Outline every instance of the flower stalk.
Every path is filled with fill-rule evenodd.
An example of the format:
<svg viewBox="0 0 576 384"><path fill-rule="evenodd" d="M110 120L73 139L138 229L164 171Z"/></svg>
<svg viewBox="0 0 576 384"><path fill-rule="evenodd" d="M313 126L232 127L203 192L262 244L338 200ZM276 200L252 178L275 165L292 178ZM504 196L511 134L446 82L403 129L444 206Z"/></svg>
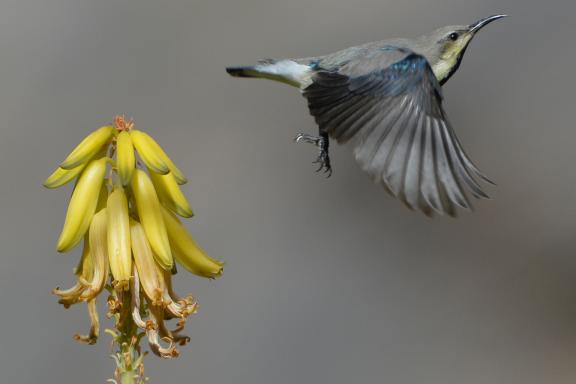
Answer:
<svg viewBox="0 0 576 384"><path fill-rule="evenodd" d="M109 289L111 296L107 302L116 304L110 308L109 315L114 318L116 330L106 329L105 332L112 336L112 346L117 348L117 351L111 355L116 364L116 368L114 374L114 378L108 381L118 384L140 384L145 383L147 379L144 374L144 358L147 352L141 350L140 343L145 333L139 332L138 328L131 319L121 308L129 308L131 299L125 295L122 302L119 305L119 299L115 291L110 285ZM124 318L121 317L124 313Z"/></svg>

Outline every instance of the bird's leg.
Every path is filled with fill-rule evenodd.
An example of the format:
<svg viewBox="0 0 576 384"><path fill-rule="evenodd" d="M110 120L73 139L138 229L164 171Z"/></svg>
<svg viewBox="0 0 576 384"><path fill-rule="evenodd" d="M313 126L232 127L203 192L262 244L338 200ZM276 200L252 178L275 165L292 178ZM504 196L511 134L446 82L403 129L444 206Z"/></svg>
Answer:
<svg viewBox="0 0 576 384"><path fill-rule="evenodd" d="M323 170L327 175L327 177L331 177L332 173L331 163L329 155L329 137L327 133L320 131L319 136L315 136L308 134L300 133L293 139L297 142L304 142L314 144L318 148L319 152L318 156L314 163L319 164L318 172Z"/></svg>

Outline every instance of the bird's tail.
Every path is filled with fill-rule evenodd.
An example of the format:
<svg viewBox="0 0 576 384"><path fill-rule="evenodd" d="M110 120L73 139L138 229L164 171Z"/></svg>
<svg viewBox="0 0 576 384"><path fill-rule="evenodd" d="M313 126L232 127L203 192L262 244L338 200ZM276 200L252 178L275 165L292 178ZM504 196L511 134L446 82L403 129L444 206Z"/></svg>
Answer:
<svg viewBox="0 0 576 384"><path fill-rule="evenodd" d="M253 66L229 67L225 69L230 75L235 77L256 78L261 78L268 79L288 84L296 87L300 87L306 82L310 75L310 67L291 60L283 60L277 61L271 60L267 60Z"/></svg>
<svg viewBox="0 0 576 384"><path fill-rule="evenodd" d="M255 78L262 77L262 74L257 70L255 66L242 66L240 67L227 67L226 69L227 73L234 77L242 77Z"/></svg>

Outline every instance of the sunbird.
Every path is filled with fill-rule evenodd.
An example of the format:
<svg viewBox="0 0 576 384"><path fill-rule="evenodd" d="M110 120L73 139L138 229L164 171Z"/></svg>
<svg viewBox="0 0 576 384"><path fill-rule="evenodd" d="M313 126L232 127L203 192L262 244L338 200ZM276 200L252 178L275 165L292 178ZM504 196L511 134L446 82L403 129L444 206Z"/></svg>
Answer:
<svg viewBox="0 0 576 384"><path fill-rule="evenodd" d="M456 216L457 208L472 210L469 195L479 198L489 198L480 185L479 180L493 184L473 163L464 151L444 111L442 87L459 68L466 49L477 32L490 23L507 16L501 14L484 18L470 25L447 26L417 38L395 38L354 46L328 55L296 59L265 59L252 66L228 67L227 71L231 76L270 79L299 88L307 100L309 109L319 128L318 136L302 133L297 135L294 141L311 143L318 147L319 154L315 162L330 177L332 169L329 153L329 139L351 144L357 163L388 192L402 201L412 210L419 210L431 217L435 213Z"/></svg>

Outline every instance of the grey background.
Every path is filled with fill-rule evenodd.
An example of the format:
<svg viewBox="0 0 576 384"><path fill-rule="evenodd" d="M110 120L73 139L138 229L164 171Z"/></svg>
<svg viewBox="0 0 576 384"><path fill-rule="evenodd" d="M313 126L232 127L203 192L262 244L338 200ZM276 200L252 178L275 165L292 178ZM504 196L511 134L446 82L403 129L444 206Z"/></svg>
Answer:
<svg viewBox="0 0 576 384"><path fill-rule="evenodd" d="M182 273L176 278L178 291L194 293L203 307L187 325L193 341L176 361L147 358L148 375L154 383L383 383L404 384L573 383L576 378L576 265L575 248L576 196L574 101L576 56L574 49L576 3L572 1L480 0L381 0L199 1L5 0L0 3L0 203L3 211L0 220L0 383L103 383L113 370L106 334L94 348L74 343L72 334L87 330L88 322L84 307L64 310L49 292L56 286L69 287L78 253L60 255L53 250L63 221L69 190L45 191L40 183L82 137L120 112L135 117L139 127L155 136L192 180L185 189L198 216L188 225L199 242L213 255L228 262L223 279L209 283ZM410 211L386 195L358 170L347 147L333 149L335 175L327 180L313 172L313 147L291 143L296 132L317 130L297 90L273 82L233 80L224 73L224 66L249 64L260 58L310 56L385 37L418 35L447 24L465 24L501 11L513 16L488 26L474 41L459 72L445 87L447 110L469 155L500 185L490 190L493 200L477 204L477 211L455 220L444 218L431 220Z"/></svg>

